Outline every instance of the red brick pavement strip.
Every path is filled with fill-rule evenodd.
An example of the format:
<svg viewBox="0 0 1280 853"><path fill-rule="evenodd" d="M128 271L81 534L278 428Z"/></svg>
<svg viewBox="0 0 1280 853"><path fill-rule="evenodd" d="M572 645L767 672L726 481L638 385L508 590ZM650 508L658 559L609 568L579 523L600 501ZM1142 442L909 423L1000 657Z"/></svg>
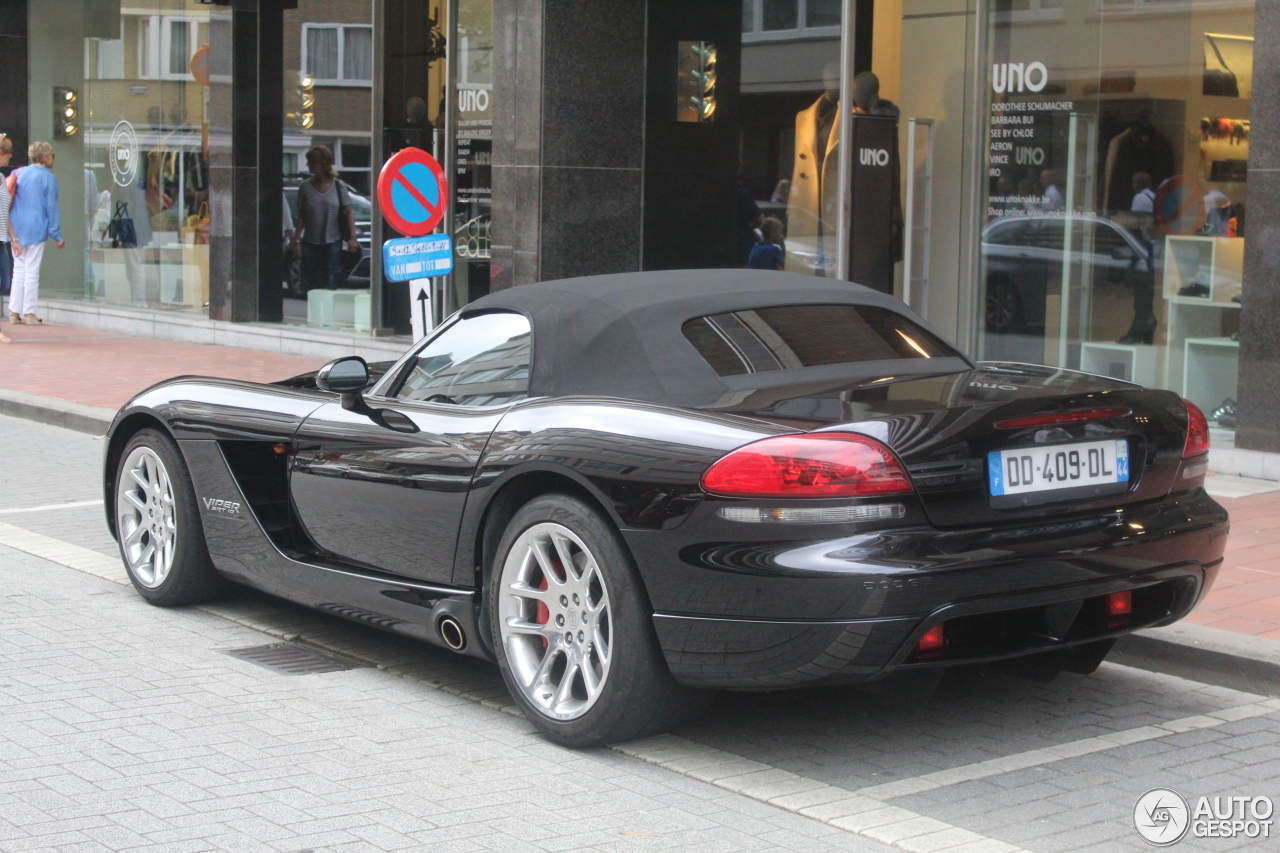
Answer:
<svg viewBox="0 0 1280 853"><path fill-rule="evenodd" d="M234 348L130 337L64 326L13 326L5 323L2 330L14 340L14 344L0 346L0 387L115 410L141 389L163 379L180 374L201 374L256 381L272 381L318 368L322 361ZM1280 640L1280 491L1250 497L1217 499L1232 513L1232 530L1225 563L1211 592L1186 621L1220 629Z"/></svg>
<svg viewBox="0 0 1280 853"><path fill-rule="evenodd" d="M143 388L169 377L186 374L207 375L255 381L274 381L318 368L324 361L244 349L124 336L66 326L43 324L38 326L12 325L5 321L0 329L14 341L0 346L0 387L115 410Z"/></svg>
<svg viewBox="0 0 1280 853"><path fill-rule="evenodd" d="M1232 531L1228 541L1226 558L1213 589L1186 621L1215 628L1280 640L1280 491L1242 498L1216 498L1231 514Z"/></svg>

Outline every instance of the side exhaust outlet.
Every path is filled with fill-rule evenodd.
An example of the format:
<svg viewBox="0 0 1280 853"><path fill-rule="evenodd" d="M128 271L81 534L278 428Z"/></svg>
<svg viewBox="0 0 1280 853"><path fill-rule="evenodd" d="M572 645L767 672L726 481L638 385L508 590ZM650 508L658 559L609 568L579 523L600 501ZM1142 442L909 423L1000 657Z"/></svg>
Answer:
<svg viewBox="0 0 1280 853"><path fill-rule="evenodd" d="M439 634L447 647L454 651L461 651L466 647L467 639L461 624L454 617L446 615L439 620L438 627Z"/></svg>

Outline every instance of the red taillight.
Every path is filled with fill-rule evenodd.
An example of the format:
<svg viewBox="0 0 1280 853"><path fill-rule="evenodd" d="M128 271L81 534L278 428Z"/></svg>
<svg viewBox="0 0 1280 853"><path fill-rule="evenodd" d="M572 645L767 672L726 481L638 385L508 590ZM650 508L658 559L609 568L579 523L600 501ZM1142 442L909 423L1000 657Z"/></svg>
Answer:
<svg viewBox="0 0 1280 853"><path fill-rule="evenodd" d="M1184 459L1193 457L1208 453L1210 448L1209 429L1206 417L1200 409L1192 402L1184 399L1183 402L1186 408L1188 419L1187 435L1182 455Z"/></svg>
<svg viewBox="0 0 1280 853"><path fill-rule="evenodd" d="M916 645L916 652L926 652L935 651L943 647L944 643L944 623L939 623L928 630L920 639Z"/></svg>
<svg viewBox="0 0 1280 853"><path fill-rule="evenodd" d="M842 497L869 497L908 493L912 487L901 464L887 447L874 439L854 433L813 433L773 437L740 447L714 463L702 477L702 488L709 493L733 496L799 498Z"/></svg>
<svg viewBox="0 0 1280 853"><path fill-rule="evenodd" d="M998 421L993 425L1000 429L1011 429L1068 424L1122 417L1131 414L1131 409L1118 407L1068 411L1029 416Z"/></svg>
<svg viewBox="0 0 1280 853"><path fill-rule="evenodd" d="M1108 594L1106 600L1107 616L1112 617L1124 616L1132 614L1132 591L1121 591Z"/></svg>

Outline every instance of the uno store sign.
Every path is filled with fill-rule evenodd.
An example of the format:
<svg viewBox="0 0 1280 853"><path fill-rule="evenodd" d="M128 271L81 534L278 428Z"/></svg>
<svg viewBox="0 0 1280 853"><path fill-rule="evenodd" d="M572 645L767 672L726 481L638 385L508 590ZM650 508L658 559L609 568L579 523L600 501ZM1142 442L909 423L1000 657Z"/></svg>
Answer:
<svg viewBox="0 0 1280 853"><path fill-rule="evenodd" d="M1038 93L1044 90L1048 82L1048 71L1044 63L1036 61L1025 65L1021 63L1000 63L993 65L992 84L994 92L998 94L1027 92Z"/></svg>

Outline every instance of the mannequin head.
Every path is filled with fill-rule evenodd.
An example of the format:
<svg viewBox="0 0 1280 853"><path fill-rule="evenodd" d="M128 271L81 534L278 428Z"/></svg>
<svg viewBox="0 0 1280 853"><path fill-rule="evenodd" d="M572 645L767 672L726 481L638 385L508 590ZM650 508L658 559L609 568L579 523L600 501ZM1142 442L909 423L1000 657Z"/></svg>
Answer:
<svg viewBox="0 0 1280 853"><path fill-rule="evenodd" d="M427 114L427 110L425 102L421 97L413 96L407 100L405 109L406 113L406 122L408 127L417 127L423 125Z"/></svg>
<svg viewBox="0 0 1280 853"><path fill-rule="evenodd" d="M880 101L879 92L880 84L877 76L872 71L863 71L855 76L853 83L852 99L856 108L865 113L872 113L879 105Z"/></svg>

